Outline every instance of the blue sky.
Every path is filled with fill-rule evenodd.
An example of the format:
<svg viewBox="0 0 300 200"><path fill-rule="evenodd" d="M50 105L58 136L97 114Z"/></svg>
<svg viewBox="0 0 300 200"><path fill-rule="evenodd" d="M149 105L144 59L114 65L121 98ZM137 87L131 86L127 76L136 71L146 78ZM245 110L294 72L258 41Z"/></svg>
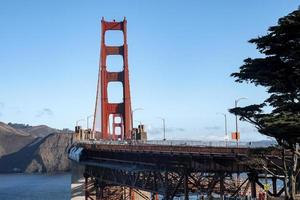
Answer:
<svg viewBox="0 0 300 200"><path fill-rule="evenodd" d="M143 107L143 110L134 112L135 120L142 121L147 125L150 139L158 139L162 138L160 117L166 118L167 139L204 139L208 140L223 139L223 117L216 112L225 112L234 105L234 99L245 96L249 98L240 102L240 106L260 102L266 98L265 89L244 84L237 84L229 75L237 70L245 58L261 56L257 52L254 45L247 43L249 39L265 34L268 27L277 23L278 18L298 8L300 1L271 0L233 1L174 1L168 0L158 1L76 1L0 0L0 67L1 71L0 98L0 121L26 123L35 125L44 124L59 128L73 128L75 121L93 113L95 101L100 45L100 21L102 16L109 20L122 20L125 15L128 21L129 66L132 103L133 108ZM254 140L266 138L256 132L254 128L245 123L240 123L241 140ZM228 132L234 131L234 116L228 114ZM117 90L112 89L111 94L117 96ZM111 40L117 39L117 35L111 35ZM112 60L113 65L119 63Z"/></svg>

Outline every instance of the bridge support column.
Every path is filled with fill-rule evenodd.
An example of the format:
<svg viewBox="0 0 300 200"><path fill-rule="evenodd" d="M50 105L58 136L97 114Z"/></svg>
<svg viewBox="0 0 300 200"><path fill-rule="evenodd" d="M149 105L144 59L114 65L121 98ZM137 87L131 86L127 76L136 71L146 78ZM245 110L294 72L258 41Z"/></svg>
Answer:
<svg viewBox="0 0 300 200"><path fill-rule="evenodd" d="M241 182L240 179L240 172L238 168L237 177L236 183L237 187L240 187ZM241 190L242 189L238 190L237 194L238 198L241 194Z"/></svg>
<svg viewBox="0 0 300 200"><path fill-rule="evenodd" d="M224 176L222 173L220 176L220 199L223 200L224 200Z"/></svg>
<svg viewBox="0 0 300 200"><path fill-rule="evenodd" d="M151 196L151 200L159 200L158 195L157 193L152 193Z"/></svg>
<svg viewBox="0 0 300 200"><path fill-rule="evenodd" d="M189 200L189 196L188 181L188 176L187 171L184 175L184 200Z"/></svg>
<svg viewBox="0 0 300 200"><path fill-rule="evenodd" d="M135 194L132 188L129 188L129 199L131 200L135 200Z"/></svg>
<svg viewBox="0 0 300 200"><path fill-rule="evenodd" d="M103 196L102 197L103 192L102 190L101 192L102 188L98 186L95 187L96 196L96 200L102 200L102 198Z"/></svg>
<svg viewBox="0 0 300 200"><path fill-rule="evenodd" d="M88 178L85 174L84 176L85 181L84 185L85 199L86 200L88 200L89 193L88 190Z"/></svg>
<svg viewBox="0 0 300 200"><path fill-rule="evenodd" d="M256 192L256 184L258 177L257 179L257 174L255 173L249 173L248 176L249 180L251 184L251 198L255 200L257 195Z"/></svg>
<svg viewBox="0 0 300 200"><path fill-rule="evenodd" d="M272 177L272 183L273 193L275 197L277 194L277 178L276 177Z"/></svg>
<svg viewBox="0 0 300 200"><path fill-rule="evenodd" d="M169 190L168 186L169 188L168 183L168 171L165 171L164 184L164 188L165 186L164 191L164 195L163 200L169 200L169 191L167 190Z"/></svg>
<svg viewBox="0 0 300 200"><path fill-rule="evenodd" d="M297 178L296 176L296 195L300 197L300 173Z"/></svg>
<svg viewBox="0 0 300 200"><path fill-rule="evenodd" d="M122 190L122 195L121 200L126 200L126 189L123 185Z"/></svg>
<svg viewBox="0 0 300 200"><path fill-rule="evenodd" d="M96 182L94 188L95 186L95 192L96 200L103 200L104 198L104 190L105 186L97 181Z"/></svg>

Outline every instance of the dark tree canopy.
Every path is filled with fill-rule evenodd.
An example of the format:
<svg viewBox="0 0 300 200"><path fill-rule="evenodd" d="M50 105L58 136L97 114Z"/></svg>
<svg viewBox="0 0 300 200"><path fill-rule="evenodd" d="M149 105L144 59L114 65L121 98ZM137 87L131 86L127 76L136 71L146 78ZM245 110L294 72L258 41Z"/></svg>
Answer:
<svg viewBox="0 0 300 200"><path fill-rule="evenodd" d="M248 58L244 60L244 64L240 67L240 71L236 73L231 74L232 77L236 78L236 82L243 82L252 83L258 86L266 87L267 91L270 95L265 101L258 105L251 105L246 107L231 109L230 112L239 115L241 119L249 122L255 125L260 133L270 136L275 137L280 144L290 147L300 141L300 10L297 10L278 20L278 25L269 28L267 35L252 39L248 42L255 44L260 52L265 55L263 58ZM269 106L273 110L266 114L263 109Z"/></svg>

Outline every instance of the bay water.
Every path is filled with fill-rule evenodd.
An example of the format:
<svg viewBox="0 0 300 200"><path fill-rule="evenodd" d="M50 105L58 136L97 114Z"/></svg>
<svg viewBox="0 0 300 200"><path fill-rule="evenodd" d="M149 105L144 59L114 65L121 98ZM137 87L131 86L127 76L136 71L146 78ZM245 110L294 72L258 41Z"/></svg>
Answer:
<svg viewBox="0 0 300 200"><path fill-rule="evenodd" d="M53 175L45 174L0 174L0 200L69 200L71 195L71 174L64 173L62 174L51 174Z"/></svg>

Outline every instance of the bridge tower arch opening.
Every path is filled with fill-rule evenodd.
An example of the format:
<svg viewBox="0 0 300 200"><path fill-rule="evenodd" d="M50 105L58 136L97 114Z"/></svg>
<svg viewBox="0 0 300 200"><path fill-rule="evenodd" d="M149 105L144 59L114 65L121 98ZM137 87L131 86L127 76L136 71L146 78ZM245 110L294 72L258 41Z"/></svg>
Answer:
<svg viewBox="0 0 300 200"><path fill-rule="evenodd" d="M107 140L119 138L123 140L131 139L132 124L130 88L129 83L128 55L127 34L127 21L124 17L124 20L119 22L114 21L106 21L102 17L101 24L101 42L100 59L99 68L98 85L97 89L95 110L94 114L94 118L93 131L95 132L96 127L99 127L96 123L100 123L100 132L95 138ZM117 103L110 103L108 100L108 84L111 82L121 82L123 86L123 102ZM118 46L111 46L107 45L105 36L107 31L121 31L123 34L123 44ZM116 56L118 55L123 58L123 69L120 71L111 71L107 69L107 56ZM113 128L110 132L110 115L117 117L121 117L121 123L112 122ZM115 137L115 128L121 127L121 132L119 137Z"/></svg>

